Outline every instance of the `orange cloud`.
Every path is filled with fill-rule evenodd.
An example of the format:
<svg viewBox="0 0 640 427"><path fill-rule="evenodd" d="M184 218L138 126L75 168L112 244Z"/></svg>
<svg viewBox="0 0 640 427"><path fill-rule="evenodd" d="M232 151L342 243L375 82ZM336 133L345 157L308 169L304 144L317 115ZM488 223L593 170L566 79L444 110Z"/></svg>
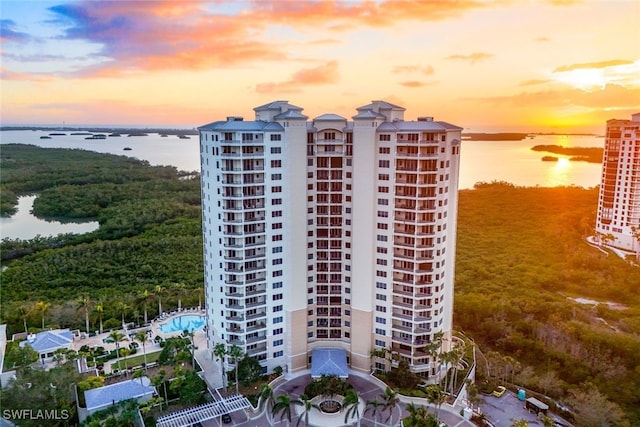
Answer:
<svg viewBox="0 0 640 427"><path fill-rule="evenodd" d="M488 53L482 52L478 52L467 55L460 54L452 55L446 58L452 60L461 60L468 61L472 64L475 64L477 62L483 61L493 57L494 55Z"/></svg>
<svg viewBox="0 0 640 427"><path fill-rule="evenodd" d="M549 107L551 108L565 106L577 106L589 108L615 109L616 108L635 108L640 109L640 88L626 88L619 85L609 84L602 89L593 91L589 91L578 89L552 90L529 93L522 93L510 96L491 97L475 99L495 105L505 106Z"/></svg>
<svg viewBox="0 0 640 427"><path fill-rule="evenodd" d="M557 67L553 72L565 72L580 69L607 68L608 67L623 65L629 65L635 62L631 60L609 60L605 61L586 63L574 64Z"/></svg>
<svg viewBox="0 0 640 427"><path fill-rule="evenodd" d="M525 86L534 85L543 84L551 82L550 80L546 79L534 79L532 80L528 80L521 83L520 82L520 86Z"/></svg>
<svg viewBox="0 0 640 427"><path fill-rule="evenodd" d="M279 83L261 83L256 86L256 91L259 93L286 92L296 92L300 90L300 86L329 84L337 82L339 78L338 67L337 61L331 61L323 65L313 68L303 69L295 73L290 80Z"/></svg>
<svg viewBox="0 0 640 427"><path fill-rule="evenodd" d="M414 88L428 86L432 86L436 84L436 82L431 82L411 81L403 81L405 82L400 82L399 84L406 87Z"/></svg>
<svg viewBox="0 0 640 427"><path fill-rule="evenodd" d="M431 75L435 72L432 66L407 65L405 66L397 66L391 71L394 73L410 73L417 72L421 73L425 75Z"/></svg>
<svg viewBox="0 0 640 427"><path fill-rule="evenodd" d="M415 2L390 0L377 2L311 1L273 1L251 0L241 12L234 3L174 0L124 1L67 3L48 8L58 17L50 22L60 24L64 39L85 42L102 47L98 58L81 71L63 73L82 76L115 76L141 72L187 69L203 69L269 60L280 60L288 58L288 52L281 44L264 41L255 36L277 25L300 29L324 27L343 32L362 27L383 27L395 25L407 20L430 21L452 18L475 8L488 7L485 2L472 0ZM339 39L313 41L314 44L339 42Z"/></svg>

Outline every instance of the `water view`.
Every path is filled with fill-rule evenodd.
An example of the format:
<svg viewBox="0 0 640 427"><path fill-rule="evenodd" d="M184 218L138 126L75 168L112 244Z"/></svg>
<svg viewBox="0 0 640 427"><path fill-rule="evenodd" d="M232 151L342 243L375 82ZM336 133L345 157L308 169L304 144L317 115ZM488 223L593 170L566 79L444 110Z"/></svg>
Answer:
<svg viewBox="0 0 640 427"><path fill-rule="evenodd" d="M70 222L48 221L40 219L31 214L33 203L36 197L35 195L19 197L17 213L9 218L0 218L0 238L6 238L27 240L33 238L39 235L44 237L49 236L54 236L60 234L73 233L80 234L90 232L100 227L97 221L83 222Z"/></svg>
<svg viewBox="0 0 640 427"><path fill-rule="evenodd" d="M558 145L570 147L603 147L603 137L589 136L540 135L533 138L517 141L463 141L461 153L461 166L459 182L459 189L470 189L476 182L505 181L521 186L559 186L574 185L588 188L600 184L601 164L582 162L572 162L560 155L558 162L544 162L540 160L545 153L531 151L533 145ZM49 147L82 149L133 157L148 161L151 165L171 165L186 171L200 171L199 139L197 135L190 135L190 139L180 139L174 135L163 137L156 133L152 133L147 136L126 137L109 137L105 139L87 140L81 135L69 135L51 136L51 139L40 139L41 136L49 136L50 131L1 131L0 136L0 143L18 143Z"/></svg>
<svg viewBox="0 0 640 427"><path fill-rule="evenodd" d="M460 190L472 188L476 182L506 181L520 186L541 186L546 187L576 185L588 188L598 185L600 181L601 164L569 161L567 157L558 154L558 162L544 162L540 159L546 153L531 151L533 145L558 145L570 147L603 147L603 138L592 136L542 135L519 141L463 141L459 185ZM40 136L49 136L50 131L1 131L0 144L14 143L29 144L43 147L81 149L104 153L129 156L148 161L151 165L170 165L185 171L200 171L199 139L195 134L188 139L181 139L174 135L163 137L155 132L145 136L126 136L87 140L85 135L58 135L52 136L48 139L41 139ZM34 196L20 198L18 213L12 217L0 219L2 237L29 239L37 235L46 236L69 232L80 233L91 231L98 227L97 222L81 223L71 223L49 222L36 218L30 214Z"/></svg>

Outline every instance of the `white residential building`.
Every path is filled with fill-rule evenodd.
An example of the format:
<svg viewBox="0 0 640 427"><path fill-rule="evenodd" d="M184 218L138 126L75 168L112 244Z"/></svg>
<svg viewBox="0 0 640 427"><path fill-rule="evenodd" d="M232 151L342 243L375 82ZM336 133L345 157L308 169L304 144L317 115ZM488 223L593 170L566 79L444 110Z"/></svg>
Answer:
<svg viewBox="0 0 640 427"><path fill-rule="evenodd" d="M425 347L439 331L444 334L443 352L451 345L459 160L462 128L427 117L404 121L405 108L378 100L359 108L351 121L334 114L324 114L310 121L301 109L282 100L254 108L255 121L232 117L200 127L205 278L209 346L221 341L239 346L260 361L267 371L279 365L291 371L313 368L312 357L321 359L320 350L332 349L323 356L323 363L342 353L347 366L367 373L385 360L370 357L372 350L386 348L408 361L413 371L426 378L439 374Z"/></svg>
<svg viewBox="0 0 640 427"><path fill-rule="evenodd" d="M596 232L601 236L613 235L613 239L606 243L626 250L640 252L640 112L632 115L632 120L623 120L613 119L607 121L606 135L603 159L603 165L597 216Z"/></svg>

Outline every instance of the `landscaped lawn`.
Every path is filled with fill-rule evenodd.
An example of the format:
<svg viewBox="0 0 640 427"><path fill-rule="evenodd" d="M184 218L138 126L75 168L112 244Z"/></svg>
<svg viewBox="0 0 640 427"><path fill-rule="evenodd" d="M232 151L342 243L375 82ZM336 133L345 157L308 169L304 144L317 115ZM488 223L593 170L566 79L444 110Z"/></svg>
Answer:
<svg viewBox="0 0 640 427"><path fill-rule="evenodd" d="M142 365L145 361L144 355L141 353L134 356L126 358L126 367L130 368ZM146 354L146 360L148 364L156 362L161 352L161 351ZM116 369L123 370L125 369L125 359L121 358L119 362L118 361L112 362L111 367L112 371Z"/></svg>

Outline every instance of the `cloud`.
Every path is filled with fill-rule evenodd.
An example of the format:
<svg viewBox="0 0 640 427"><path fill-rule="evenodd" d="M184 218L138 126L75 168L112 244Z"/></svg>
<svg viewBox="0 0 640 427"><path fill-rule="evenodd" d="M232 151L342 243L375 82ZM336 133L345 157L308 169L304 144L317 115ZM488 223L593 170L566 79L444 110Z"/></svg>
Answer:
<svg viewBox="0 0 640 427"><path fill-rule="evenodd" d="M460 54L452 55L446 58L452 60L461 60L468 61L472 64L475 64L477 62L483 61L493 57L495 55L489 53L481 52L476 52L471 54L465 55Z"/></svg>
<svg viewBox="0 0 640 427"><path fill-rule="evenodd" d="M432 86L436 84L436 82L432 82L412 81L405 81L403 82L399 82L400 85L411 88L415 88L427 86Z"/></svg>
<svg viewBox="0 0 640 427"><path fill-rule="evenodd" d="M218 1L214 4L203 0L156 0L152 1L101 1L67 2L48 8L54 17L46 23L60 30L59 39L90 44L100 47L92 61L78 73L77 69L61 71L57 74L73 74L83 76L114 76L133 73L181 69L195 70L226 67L263 61L277 61L287 59L289 54L286 47L263 36L278 26L310 33L322 27L344 32L364 27L390 27L409 20L422 22L442 20L459 16L470 10L488 7L487 2L470 0L426 2L415 2L391 0L354 2L336 1L278 1L250 0L241 4ZM4 21L2 37L25 40L29 35L16 32L12 21ZM339 43L340 37L308 42L312 44Z"/></svg>
<svg viewBox="0 0 640 427"><path fill-rule="evenodd" d="M290 80L279 83L261 83L256 86L256 92L261 93L290 92L299 92L301 86L331 84L339 81L338 65L337 61L331 61L327 63L314 68L303 69L296 72Z"/></svg>
<svg viewBox="0 0 640 427"><path fill-rule="evenodd" d="M391 71L394 73L420 73L426 75L431 75L435 72L432 66L408 65L404 66L397 66Z"/></svg>
<svg viewBox="0 0 640 427"><path fill-rule="evenodd" d="M526 86L543 84L551 82L551 80L545 79L531 79L533 80L528 80L520 83L520 86Z"/></svg>
<svg viewBox="0 0 640 427"><path fill-rule="evenodd" d="M7 19L0 19L0 40L2 43L11 42L23 42L28 41L32 38L29 34L22 32L18 31L15 21Z"/></svg>
<svg viewBox="0 0 640 427"><path fill-rule="evenodd" d="M558 67L552 71L557 72L565 72L574 70L579 69L583 69L604 68L622 65L629 65L635 62L631 60L610 60L604 61L587 63L573 64Z"/></svg>
<svg viewBox="0 0 640 427"><path fill-rule="evenodd" d="M602 89L590 91L574 88L576 89L551 90L536 92L527 92L509 96L502 96L482 98L473 98L476 100L497 106L518 107L523 106L534 107L539 106L551 108L566 106L579 106L597 109L618 108L640 108L640 88L627 88L620 85L608 84Z"/></svg>

